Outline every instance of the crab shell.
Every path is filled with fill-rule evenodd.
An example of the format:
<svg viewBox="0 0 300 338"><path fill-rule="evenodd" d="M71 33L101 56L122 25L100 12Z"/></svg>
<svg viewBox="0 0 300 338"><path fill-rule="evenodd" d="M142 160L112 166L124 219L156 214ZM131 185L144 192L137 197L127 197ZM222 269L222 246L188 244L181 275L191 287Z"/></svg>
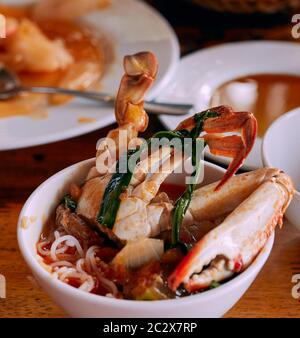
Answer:
<svg viewBox="0 0 300 338"><path fill-rule="evenodd" d="M276 169L265 168L265 178L253 192L229 214L221 224L206 234L184 258L169 277L168 282L169 287L175 291L181 283L190 292L196 291L210 286L213 281L221 281L232 276L234 273L242 271L249 266L266 243L269 237L274 230L277 224L282 225L282 221L283 215L293 196L294 192L294 188L290 177ZM228 192L233 191L235 186L238 191L242 189L237 185L240 181L239 175L230 182L231 187L227 187ZM232 204L235 198L239 198L240 193L227 195L228 202L227 205ZM255 177L255 173L246 174ZM254 185L260 181L253 180ZM226 201L223 206L226 210Z"/></svg>

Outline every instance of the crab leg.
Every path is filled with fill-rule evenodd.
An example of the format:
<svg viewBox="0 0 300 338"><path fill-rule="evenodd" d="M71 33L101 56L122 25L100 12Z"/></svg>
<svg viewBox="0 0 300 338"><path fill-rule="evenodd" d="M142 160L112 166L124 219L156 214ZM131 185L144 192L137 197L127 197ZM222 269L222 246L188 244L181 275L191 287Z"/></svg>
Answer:
<svg viewBox="0 0 300 338"><path fill-rule="evenodd" d="M100 142L96 156L96 166L91 169L87 176L85 185L83 186L81 195L78 203L77 212L94 222L99 209L102 199L104 191L111 177L109 170L114 166L118 156L124 151L131 141L138 142L137 136L139 131L143 130L147 127L148 121L147 115L143 108L143 97L155 79L158 67L156 57L150 52L141 52L124 58L124 67L125 73L121 81L119 91L116 99L115 112L116 118L119 124L119 127L109 132L106 138Z"/></svg>
<svg viewBox="0 0 300 338"><path fill-rule="evenodd" d="M136 54L124 57L124 67L125 73L121 80L119 90L116 99L115 110L115 114L119 127L109 132L106 138L99 144L96 158L96 168L101 174L105 174L109 168L104 169L102 164L106 161L110 161L112 157L115 161L114 155L118 156L126 150L130 142L137 139L138 133L144 131L148 125L148 116L143 107L143 99L145 94L152 84L156 76L158 68L156 57L150 52L141 52Z"/></svg>
<svg viewBox="0 0 300 338"><path fill-rule="evenodd" d="M244 269L251 263L262 248L278 223L281 226L283 214L290 202L294 192L294 188L290 179L285 173L279 173L261 184L258 188L225 219L221 225L211 231L203 237L181 262L168 279L168 283L171 289L176 290L182 282L185 288L190 292L208 287L212 281L220 281Z"/></svg>

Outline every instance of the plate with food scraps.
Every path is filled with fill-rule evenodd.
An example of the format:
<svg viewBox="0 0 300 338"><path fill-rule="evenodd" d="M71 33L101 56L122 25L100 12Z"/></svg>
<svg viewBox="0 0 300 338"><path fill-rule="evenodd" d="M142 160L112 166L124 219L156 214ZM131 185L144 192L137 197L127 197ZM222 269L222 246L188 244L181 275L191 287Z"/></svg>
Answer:
<svg viewBox="0 0 300 338"><path fill-rule="evenodd" d="M159 96L156 101L188 102L193 103L195 111L190 114L215 106L226 104L230 105L237 111L248 111L253 113L258 121L258 137L251 152L245 161L243 168L247 170L253 170L262 166L261 151L262 136L273 121L285 112L300 106L300 98L298 94L300 90L300 45L292 42L253 41L224 44L195 52L183 58L180 62L172 79ZM174 129L183 117L160 115L161 120L168 129ZM206 156L210 159L226 165L230 162L228 158L211 155L207 149Z"/></svg>
<svg viewBox="0 0 300 338"><path fill-rule="evenodd" d="M167 82L175 68L179 57L179 47L176 35L166 20L150 6L138 0L114 0L84 1L80 0L70 1L42 0L38 2L26 1L26 7L23 1L2 1L0 7L1 13L6 16L7 38L1 40L0 62L16 73L24 85L56 86L84 90L90 89L111 94L116 93L120 77L123 73L123 56L145 50L152 50L157 56L160 66L156 81L146 97L147 101L153 99ZM25 94L20 97L0 102L0 150L14 149L49 143L69 138L90 132L110 124L115 120L113 107L90 102L58 95L48 96L37 94ZM27 39L27 44L22 43Z"/></svg>

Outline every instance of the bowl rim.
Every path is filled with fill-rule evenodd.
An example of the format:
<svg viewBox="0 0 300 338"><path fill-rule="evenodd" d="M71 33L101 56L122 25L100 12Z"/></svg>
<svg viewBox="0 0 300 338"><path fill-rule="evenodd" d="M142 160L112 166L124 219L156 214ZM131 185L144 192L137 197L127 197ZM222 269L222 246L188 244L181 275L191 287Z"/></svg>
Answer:
<svg viewBox="0 0 300 338"><path fill-rule="evenodd" d="M280 116L270 125L262 139L261 151L262 155L262 160L265 166L271 167L275 167L272 165L272 161L270 158L270 151L267 150L267 143L271 138L272 133L273 131L277 126L277 125L282 123L282 121L288 120L293 118L294 116L299 115L300 117L300 107L297 107L287 112ZM296 195L299 199L300 197L300 191L299 191L295 189L295 197Z"/></svg>
<svg viewBox="0 0 300 338"><path fill-rule="evenodd" d="M180 298L162 300L146 301L137 300L117 299L85 292L61 281L53 278L50 274L39 262L36 255L27 247L26 240L24 236L25 231L30 230L22 228L22 219L26 214L32 201L37 198L41 190L51 183L56 178L67 173L72 170L81 168L89 163L92 165L96 158L92 158L72 165L56 173L45 181L34 190L25 203L20 213L17 228L17 237L20 251L25 261L33 274L37 276L42 280L46 280L51 283L54 289L58 289L63 293L79 301L89 300L101 304L107 304L121 308L141 309L157 307L159 310L169 308L170 306L178 304L187 305L200 301L206 301L213 298L220 298L228 293L232 290L237 288L241 288L245 281L250 280L253 275L256 276L267 260L271 252L273 246L275 234L273 233L267 241L265 245L250 266L244 271L227 282L214 289L208 290L204 292ZM204 161L204 165L225 172L225 169L210 162ZM38 284L47 292L40 283Z"/></svg>

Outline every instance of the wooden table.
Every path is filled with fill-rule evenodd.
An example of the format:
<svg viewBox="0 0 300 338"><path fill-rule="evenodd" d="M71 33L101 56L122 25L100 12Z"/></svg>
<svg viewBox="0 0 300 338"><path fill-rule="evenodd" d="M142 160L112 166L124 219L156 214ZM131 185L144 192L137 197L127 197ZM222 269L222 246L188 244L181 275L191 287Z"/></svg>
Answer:
<svg viewBox="0 0 300 338"><path fill-rule="evenodd" d="M69 140L31 148L0 153L0 273L6 277L7 285L7 299L0 299L0 317L66 317L65 313L51 301L51 300L35 283L19 252L16 237L16 226L19 213L25 201L30 194L39 184L58 171L74 163L94 156L96 141L101 137L105 136L111 126L89 134ZM172 2L160 1L151 1L170 21L175 28L180 40L183 54L202 47L225 41L245 40L249 38L290 39L290 15L278 15L270 17L235 17L207 12L173 0L172 10L166 3ZM238 304L228 313L225 317L300 317L300 302L292 297L291 292L293 285L291 281L292 275L300 273L300 232L296 230L289 224L285 224L284 228L277 232L274 248L270 257L264 268L252 286ZM157 118L151 118L147 135L163 128Z"/></svg>

